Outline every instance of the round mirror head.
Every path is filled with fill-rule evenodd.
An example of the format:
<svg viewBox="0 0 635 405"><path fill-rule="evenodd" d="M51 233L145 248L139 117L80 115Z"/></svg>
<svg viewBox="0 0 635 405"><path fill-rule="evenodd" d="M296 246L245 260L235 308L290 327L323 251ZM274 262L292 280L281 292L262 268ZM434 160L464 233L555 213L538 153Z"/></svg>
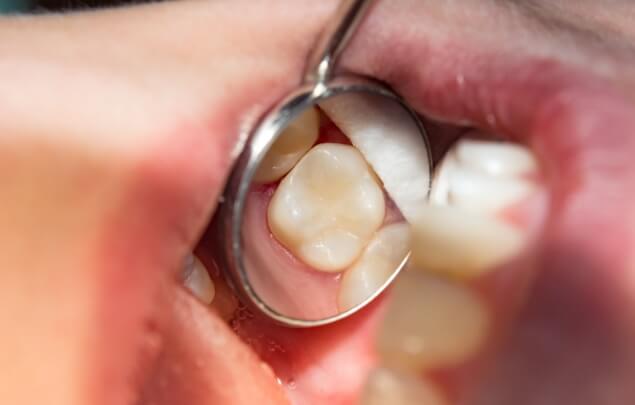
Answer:
<svg viewBox="0 0 635 405"><path fill-rule="evenodd" d="M282 323L294 326L313 326L332 322L354 313L380 294L406 264L409 253L409 221L417 208L425 204L429 192L431 160L425 131L415 113L387 88L369 81L349 78L335 81L319 91L308 87L292 95L264 118L249 139L228 184L223 207L226 265L230 281L247 302Z"/></svg>

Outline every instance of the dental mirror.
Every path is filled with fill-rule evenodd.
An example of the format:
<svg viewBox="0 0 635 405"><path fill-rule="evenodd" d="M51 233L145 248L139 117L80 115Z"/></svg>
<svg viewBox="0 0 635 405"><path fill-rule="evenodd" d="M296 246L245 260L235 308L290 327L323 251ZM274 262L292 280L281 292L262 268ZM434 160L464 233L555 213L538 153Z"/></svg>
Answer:
<svg viewBox="0 0 635 405"><path fill-rule="evenodd" d="M247 305L286 326L307 327L331 323L355 313L381 294L407 263L409 252L409 220L427 199L430 185L431 158L425 130L416 113L391 89L371 79L350 75L333 75L334 63L369 5L369 0L343 1L333 25L327 29L310 61L304 83L265 115L250 133L228 181L218 213L220 230L218 240L221 256L219 260L230 284Z"/></svg>

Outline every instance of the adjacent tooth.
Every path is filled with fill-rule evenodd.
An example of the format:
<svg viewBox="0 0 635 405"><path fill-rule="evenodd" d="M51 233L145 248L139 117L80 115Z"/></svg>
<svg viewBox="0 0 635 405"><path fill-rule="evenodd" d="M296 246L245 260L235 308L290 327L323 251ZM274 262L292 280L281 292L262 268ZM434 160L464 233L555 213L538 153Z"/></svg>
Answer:
<svg viewBox="0 0 635 405"><path fill-rule="evenodd" d="M537 163L535 158L528 148L523 146L507 142L498 142L463 138L455 147L457 160L461 162L466 166L470 166L487 174L495 176L516 177L537 171Z"/></svg>
<svg viewBox="0 0 635 405"><path fill-rule="evenodd" d="M526 242L526 237L524 233L500 220L450 207L429 206L421 209L419 215L412 225L412 250L410 259L412 266L418 269L449 274L459 277L475 277L495 268L520 252Z"/></svg>
<svg viewBox="0 0 635 405"><path fill-rule="evenodd" d="M377 342L377 348L384 363L391 367L404 370L419 371L440 367L455 366L465 361L479 350L488 333L489 319L484 305L476 294L466 287L423 273L408 271L401 274L394 288L387 314L379 331Z"/></svg>
<svg viewBox="0 0 635 405"><path fill-rule="evenodd" d="M460 139L446 155L436 171L430 198L432 203L438 205L449 205L480 213L495 213L522 200L535 191L537 185L522 176L531 173L536 170L535 160L529 151L522 147L514 144L489 141L478 141L470 139Z"/></svg>
<svg viewBox="0 0 635 405"><path fill-rule="evenodd" d="M447 405L448 403L444 398L440 390L429 381L417 377L412 375L384 368L380 368L373 371L368 378L361 395L360 405Z"/></svg>
<svg viewBox="0 0 635 405"><path fill-rule="evenodd" d="M416 124L406 110L394 101L384 97L355 93L348 93L330 98L320 103L320 107L350 140L353 145L361 152L382 181L385 189L406 219L410 221L427 201L430 184L430 163L428 147Z"/></svg>
<svg viewBox="0 0 635 405"><path fill-rule="evenodd" d="M234 316L239 304L238 300L228 285L223 280L219 280L215 283L216 291L211 307L218 313L220 317L226 321L230 321Z"/></svg>
<svg viewBox="0 0 635 405"><path fill-rule="evenodd" d="M203 302L209 304L214 300L215 292L215 287L206 268L196 256L191 255L186 258L184 273L184 284L193 294L195 296Z"/></svg>
<svg viewBox="0 0 635 405"><path fill-rule="evenodd" d="M338 296L338 306L341 311L347 310L361 303L379 290L406 258L410 248L410 233L409 226L405 223L397 223L386 226L377 232L360 257L343 275Z"/></svg>
<svg viewBox="0 0 635 405"><path fill-rule="evenodd" d="M268 210L268 220L271 231L278 241L299 259L318 270L329 271L341 271L353 263L362 251L384 219L385 207L383 192L374 175L362 156L354 147L348 145L324 143L316 146L308 152L282 181L272 197Z"/></svg>
<svg viewBox="0 0 635 405"><path fill-rule="evenodd" d="M313 107L305 111L290 124L279 136L271 147L262 161L254 177L254 181L261 183L267 183L277 181L290 171L302 156L311 148L318 138L319 128L319 113L317 109Z"/></svg>

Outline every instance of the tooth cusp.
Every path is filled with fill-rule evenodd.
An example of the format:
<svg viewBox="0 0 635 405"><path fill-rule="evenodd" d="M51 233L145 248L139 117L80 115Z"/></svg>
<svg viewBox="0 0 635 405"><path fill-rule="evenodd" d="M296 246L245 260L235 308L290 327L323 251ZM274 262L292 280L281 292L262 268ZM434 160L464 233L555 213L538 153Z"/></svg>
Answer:
<svg viewBox="0 0 635 405"><path fill-rule="evenodd" d="M193 295L203 302L209 304L214 300L215 294L215 286L206 268L200 260L195 255L189 255L186 259L183 285L191 291Z"/></svg>
<svg viewBox="0 0 635 405"><path fill-rule="evenodd" d="M363 302L381 288L406 258L410 249L410 229L406 223L395 223L380 229L369 243L362 254L354 264L344 272L342 279L338 296L338 306L341 311L348 310Z"/></svg>
<svg viewBox="0 0 635 405"><path fill-rule="evenodd" d="M360 153L353 147L348 145L324 143L316 146L309 151L280 183L273 195L268 208L268 219L270 230L276 239L301 261L318 270L327 271L342 271L356 260L376 230L380 227L385 215L385 203L382 189L371 170Z"/></svg>

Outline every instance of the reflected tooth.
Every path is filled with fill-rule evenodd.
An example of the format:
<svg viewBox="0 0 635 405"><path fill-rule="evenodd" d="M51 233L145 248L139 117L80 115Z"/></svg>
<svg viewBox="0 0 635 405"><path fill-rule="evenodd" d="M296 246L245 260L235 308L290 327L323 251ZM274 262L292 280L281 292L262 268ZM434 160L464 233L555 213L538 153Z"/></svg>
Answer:
<svg viewBox="0 0 635 405"><path fill-rule="evenodd" d="M360 405L444 405L448 404L439 389L429 381L412 375L384 368L380 368L372 371L368 378L361 395Z"/></svg>
<svg viewBox="0 0 635 405"><path fill-rule="evenodd" d="M502 142L468 139L464 138L457 143L456 148L456 158L465 165L493 176L518 176L531 173L537 170L537 163L535 157L526 147L508 142Z"/></svg>
<svg viewBox="0 0 635 405"><path fill-rule="evenodd" d="M485 307L477 295L467 287L427 274L411 271L407 271L401 274L394 288L386 315L378 333L377 348L383 362L391 367L403 370L420 371L439 367L454 366L467 360L479 350L487 335L489 320Z"/></svg>
<svg viewBox="0 0 635 405"><path fill-rule="evenodd" d="M268 209L268 219L271 232L281 244L302 261L318 270L329 271L340 271L351 265L360 254L384 219L385 207L383 192L374 175L361 154L353 147L348 145L324 143L316 146L308 152L282 181L272 197Z"/></svg>
<svg viewBox="0 0 635 405"><path fill-rule="evenodd" d="M311 148L318 138L319 128L319 113L317 109L313 107L305 111L290 124L279 136L271 147L262 161L254 177L254 181L261 183L267 183L277 181L290 171L302 156Z"/></svg>
<svg viewBox="0 0 635 405"><path fill-rule="evenodd" d="M459 277L472 277L480 275L495 268L520 252L526 242L524 233L500 220L465 211L457 208L436 206L428 206L421 210L420 214L412 225L412 250L410 259L413 266L418 269L449 274Z"/></svg>
<svg viewBox="0 0 635 405"><path fill-rule="evenodd" d="M206 268L196 256L190 255L186 259L183 284L199 299L206 304L210 304L213 300L216 292L215 287Z"/></svg>
<svg viewBox="0 0 635 405"><path fill-rule="evenodd" d="M408 222L415 216L420 207L426 203L430 186L430 162L427 145L423 139L417 126L408 113L395 102L387 98L357 93L348 93L322 101L319 105L325 113L350 140L353 145L360 151L383 183L385 189Z"/></svg>
<svg viewBox="0 0 635 405"><path fill-rule="evenodd" d="M410 249L410 233L409 226L405 223L396 223L385 227L377 232L360 257L343 275L338 296L338 306L342 312L361 303L380 289L404 260Z"/></svg>
<svg viewBox="0 0 635 405"><path fill-rule="evenodd" d="M460 139L448 152L436 170L432 188L430 202L437 205L449 205L480 213L497 213L503 209L521 201L534 193L537 187L535 183L522 177L536 171L536 163L531 153L522 146L494 141L478 141L470 139Z"/></svg>

